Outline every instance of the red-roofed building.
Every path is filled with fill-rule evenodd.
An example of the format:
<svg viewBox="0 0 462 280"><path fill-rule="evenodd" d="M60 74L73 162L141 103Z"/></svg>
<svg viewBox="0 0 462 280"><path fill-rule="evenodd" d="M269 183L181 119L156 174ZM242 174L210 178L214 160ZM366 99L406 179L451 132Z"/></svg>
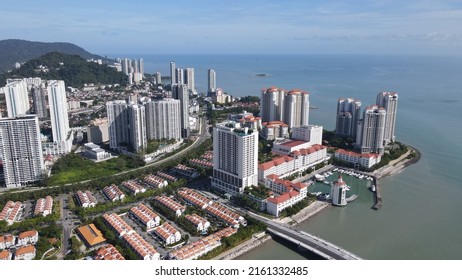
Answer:
<svg viewBox="0 0 462 280"><path fill-rule="evenodd" d="M271 175L266 178L266 186L274 192L281 195L275 197L271 197L267 199L267 212L272 215L278 217L280 212L286 208L290 207L306 198L307 196L307 185L304 183L292 183L291 181L279 179L276 175Z"/></svg>
<svg viewBox="0 0 462 280"><path fill-rule="evenodd" d="M38 239L38 232L35 230L31 230L29 231L23 232L18 235L17 241L17 245L20 246L24 246L29 244L33 244L37 243Z"/></svg>
<svg viewBox="0 0 462 280"><path fill-rule="evenodd" d="M14 259L17 260L31 260L35 258L36 254L36 249L33 245L29 245L24 247L19 248L16 250Z"/></svg>
<svg viewBox="0 0 462 280"><path fill-rule="evenodd" d="M97 260L125 260L125 259L121 254L113 245L109 244L105 246L104 246L97 250L96 255L94 259Z"/></svg>
<svg viewBox="0 0 462 280"><path fill-rule="evenodd" d="M338 149L335 153L335 158L348 162L355 164L359 164L361 166L365 168L370 168L381 161L381 155L372 153L361 154L350 151L347 151L343 149Z"/></svg>
<svg viewBox="0 0 462 280"><path fill-rule="evenodd" d="M299 150L305 148L309 148L311 145L311 143L306 141L298 140L291 140L285 139L287 140L278 141L274 142L273 145L272 152L283 155L288 155L292 153L294 151Z"/></svg>
<svg viewBox="0 0 462 280"><path fill-rule="evenodd" d="M6 250L2 251L0 251L0 261L5 260L10 260L12 259L12 255L10 251Z"/></svg>
<svg viewBox="0 0 462 280"><path fill-rule="evenodd" d="M265 139L268 140L272 140L280 138L289 138L289 132L288 125L284 123L281 121L272 121L270 122L266 122L262 123L262 128L260 132L260 136Z"/></svg>
<svg viewBox="0 0 462 280"><path fill-rule="evenodd" d="M18 201L17 202L9 201L8 201L1 212L0 213L0 220L2 220L6 221L8 225L12 225L14 221L15 221L20 218L23 207L22 203Z"/></svg>
<svg viewBox="0 0 462 280"><path fill-rule="evenodd" d="M91 192L87 190L88 191L83 192L81 191L77 191L76 197L81 207L86 208L91 207L95 207L97 203L97 201L95 197L93 196Z"/></svg>
<svg viewBox="0 0 462 280"><path fill-rule="evenodd" d="M16 243L16 238L15 236L10 234L7 234L3 236L0 236L0 250L9 249L7 248L13 247Z"/></svg>
<svg viewBox="0 0 462 280"><path fill-rule="evenodd" d="M227 227L213 234L207 236L195 242L185 245L169 254L170 259L183 260L191 260L196 259L217 247L221 245L221 239L224 237L228 237L236 233L238 230L231 227Z"/></svg>
<svg viewBox="0 0 462 280"><path fill-rule="evenodd" d="M210 222L209 222L205 219L201 217L196 214L191 214L193 215L186 215L185 218L188 221L193 225L196 227L196 231L201 232L207 231L207 230L210 226Z"/></svg>
<svg viewBox="0 0 462 280"><path fill-rule="evenodd" d="M154 202L167 208L174 213L178 217L180 217L186 209L186 207L175 201L169 197L162 195L160 196L158 196L154 197Z"/></svg>
<svg viewBox="0 0 462 280"><path fill-rule="evenodd" d="M168 223L165 223L160 226L156 227L152 232L159 237L162 241L164 243L167 245L175 243L180 241L181 239L181 234L179 230L178 230Z"/></svg>
<svg viewBox="0 0 462 280"><path fill-rule="evenodd" d="M141 203L139 205L130 209L130 213L131 217L132 217L139 221L148 229L154 228L160 224L160 218L158 214L157 214L145 205Z"/></svg>
<svg viewBox="0 0 462 280"><path fill-rule="evenodd" d="M132 194L137 195L138 193L142 193L146 192L146 189L141 185L135 181L133 180L129 180L131 181L126 181L122 183L123 188L124 187L132 193Z"/></svg>
<svg viewBox="0 0 462 280"><path fill-rule="evenodd" d="M107 200L114 202L119 200L121 201L124 199L125 195L116 185L112 184L112 185L104 187L103 190L104 195L109 199Z"/></svg>
<svg viewBox="0 0 462 280"><path fill-rule="evenodd" d="M41 215L44 217L50 214L51 214L53 205L53 200L51 196L47 196L46 198L41 198L37 200L35 207L34 215L37 216L37 215Z"/></svg>
<svg viewBox="0 0 462 280"><path fill-rule="evenodd" d="M143 180L145 184L146 184L151 187L156 188L160 188L164 187L168 185L168 183L166 179L159 176L154 175L150 174L150 175L145 176Z"/></svg>

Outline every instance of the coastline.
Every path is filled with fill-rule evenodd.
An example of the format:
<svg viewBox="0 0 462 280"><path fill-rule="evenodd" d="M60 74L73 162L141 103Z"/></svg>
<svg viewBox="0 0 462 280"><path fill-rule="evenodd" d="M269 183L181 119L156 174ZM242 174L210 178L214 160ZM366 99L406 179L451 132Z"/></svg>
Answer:
<svg viewBox="0 0 462 280"><path fill-rule="evenodd" d="M367 174L374 177L377 182L382 177L392 176L401 172L407 167L419 161L421 157L420 151L411 146L407 145L409 151L387 165L373 172ZM296 227L301 223L320 213L322 211L332 206L329 202L316 200L296 214L292 216L273 220L289 227ZM212 259L214 260L231 260L248 252L260 246L273 238L267 234L261 238L252 237L252 238L225 252ZM323 172L334 168L331 164L317 171L318 172ZM293 181L300 181L305 179L309 176L313 176L313 173L300 178L298 178ZM415 152L415 157L409 159L405 158L412 152Z"/></svg>

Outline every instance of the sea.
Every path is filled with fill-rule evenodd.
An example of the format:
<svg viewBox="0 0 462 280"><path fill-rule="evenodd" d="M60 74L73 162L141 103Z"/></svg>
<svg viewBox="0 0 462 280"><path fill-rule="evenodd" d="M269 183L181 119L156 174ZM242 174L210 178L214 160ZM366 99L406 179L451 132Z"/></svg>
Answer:
<svg viewBox="0 0 462 280"><path fill-rule="evenodd" d="M310 124L322 125L326 130L333 130L335 126L336 100L341 97L351 97L361 100L363 108L375 104L377 94L382 91L397 91L399 96L395 136L397 140L417 148L422 154L421 160L398 174L381 180L383 207L379 210L372 210L372 196L366 185L353 178L346 179L354 188L359 198L345 207L330 207L299 225L301 229L326 239L366 259L462 259L462 65L462 57L395 55L264 55L257 54L237 55L174 55L158 54L153 55L119 54L111 57L144 58L146 73L160 72L165 76L169 76L169 61L175 61L178 68L194 67L197 92L205 92L207 85L207 69L215 69L217 77L217 86L233 96L259 95L263 88L274 86L286 89L301 89L310 92ZM273 240L239 257L239 259L313 259L310 255L300 251L279 240Z"/></svg>

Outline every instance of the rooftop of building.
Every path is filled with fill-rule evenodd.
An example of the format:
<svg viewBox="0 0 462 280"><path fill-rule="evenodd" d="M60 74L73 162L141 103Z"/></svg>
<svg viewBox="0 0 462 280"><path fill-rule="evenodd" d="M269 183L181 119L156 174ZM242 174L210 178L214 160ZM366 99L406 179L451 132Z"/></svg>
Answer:
<svg viewBox="0 0 462 280"><path fill-rule="evenodd" d="M347 155L355 157L368 158L377 158L381 156L380 154L368 153L362 154L351 151L348 151L343 149L340 149L336 150L336 153Z"/></svg>
<svg viewBox="0 0 462 280"><path fill-rule="evenodd" d="M77 228L78 233L80 233L80 235L89 246L91 247L106 241L101 232L102 231L99 231L94 224L88 224Z"/></svg>

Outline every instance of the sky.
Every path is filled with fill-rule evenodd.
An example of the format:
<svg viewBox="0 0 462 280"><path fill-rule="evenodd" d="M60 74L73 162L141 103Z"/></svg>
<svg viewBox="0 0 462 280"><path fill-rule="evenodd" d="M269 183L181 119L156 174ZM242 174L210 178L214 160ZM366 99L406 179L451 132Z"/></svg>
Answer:
<svg viewBox="0 0 462 280"><path fill-rule="evenodd" d="M16 0L2 6L2 15L0 19L0 39L21 39L46 42L68 42L76 44L93 53L103 55L107 54L202 53L237 54L241 53L316 54L387 54L462 55L462 1L458 0L267 0L236 0L232 1L200 0L193 1L181 0L168 1L146 0L105 0L51 1Z"/></svg>

